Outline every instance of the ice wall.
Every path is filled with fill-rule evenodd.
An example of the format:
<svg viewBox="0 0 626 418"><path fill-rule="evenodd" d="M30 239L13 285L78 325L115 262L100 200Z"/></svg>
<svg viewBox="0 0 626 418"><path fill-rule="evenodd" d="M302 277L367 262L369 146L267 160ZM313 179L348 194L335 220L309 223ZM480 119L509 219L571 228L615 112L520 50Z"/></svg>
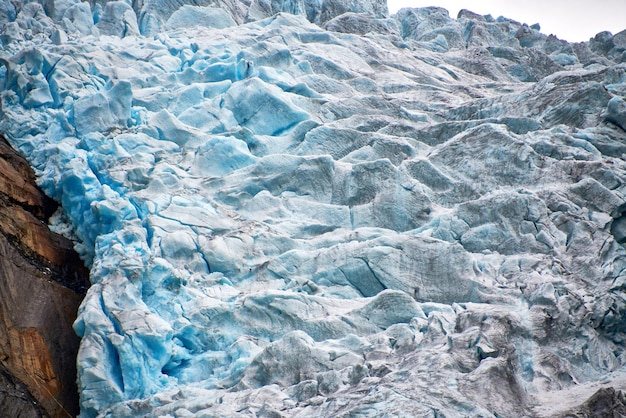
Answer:
<svg viewBox="0 0 626 418"><path fill-rule="evenodd" d="M275 1L147 2L51 2L3 5L0 129L31 162L45 191L64 206L51 227L72 237L90 270L92 284L74 327L82 339L78 361L82 416L288 416L473 415L548 415L576 404L553 403L553 398L584 400L600 384L623 390L625 310L624 144L626 124L624 34L600 34L589 43L571 44L517 22L463 11L453 20L443 8L405 9L389 19L384 2Z"/></svg>

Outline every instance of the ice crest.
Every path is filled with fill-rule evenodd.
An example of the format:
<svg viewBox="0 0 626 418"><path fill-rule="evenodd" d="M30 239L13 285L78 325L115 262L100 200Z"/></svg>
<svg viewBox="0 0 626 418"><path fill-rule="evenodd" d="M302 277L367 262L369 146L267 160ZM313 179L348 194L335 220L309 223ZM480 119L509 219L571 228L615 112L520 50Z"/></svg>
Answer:
<svg viewBox="0 0 626 418"><path fill-rule="evenodd" d="M93 281L74 325L82 340L78 361L82 417L165 416L223 416L452 415L549 416L560 412L547 396L592 395L597 384L626 388L624 342L626 325L625 224L626 145L624 34L600 34L588 43L572 44L541 33L538 26L462 11L455 20L442 8L404 9L390 18L384 1L301 0L92 2L58 1L1 4L0 130L30 161L44 190L63 205L64 216L54 224L74 239Z"/></svg>

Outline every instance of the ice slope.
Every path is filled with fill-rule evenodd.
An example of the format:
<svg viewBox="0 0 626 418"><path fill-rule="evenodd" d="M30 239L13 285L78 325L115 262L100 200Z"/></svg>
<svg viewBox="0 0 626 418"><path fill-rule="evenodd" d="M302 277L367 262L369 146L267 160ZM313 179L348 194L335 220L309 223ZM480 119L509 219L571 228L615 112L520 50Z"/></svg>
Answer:
<svg viewBox="0 0 626 418"><path fill-rule="evenodd" d="M626 326L626 209L624 196L626 176L626 33L601 33L587 43L571 44L514 21L462 11L456 20L439 8L405 9L388 18L384 2L221 0L198 2L148 0L138 3L58 1L3 3L0 14L2 24L0 129L34 166L43 189L63 205L50 227L69 235L91 270L91 286L74 328L82 338L78 362L82 417L200 416L552 416L579 405L601 387L626 388L624 341Z"/></svg>

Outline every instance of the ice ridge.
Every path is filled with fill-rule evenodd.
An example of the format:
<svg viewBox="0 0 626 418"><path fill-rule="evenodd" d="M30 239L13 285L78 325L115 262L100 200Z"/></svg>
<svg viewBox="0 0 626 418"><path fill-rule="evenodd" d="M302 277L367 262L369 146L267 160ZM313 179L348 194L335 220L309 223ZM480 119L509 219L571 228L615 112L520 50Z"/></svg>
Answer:
<svg viewBox="0 0 626 418"><path fill-rule="evenodd" d="M0 130L35 168L40 186L63 206L50 226L71 236L90 271L91 285L74 327L82 340L78 359L81 417L194 416L552 416L577 406L600 385L625 390L626 274L626 161L626 33L601 33L586 43L571 44L519 22L461 11L455 20L442 8L405 9L389 17L385 1L304 0L108 1L51 0L0 4Z"/></svg>

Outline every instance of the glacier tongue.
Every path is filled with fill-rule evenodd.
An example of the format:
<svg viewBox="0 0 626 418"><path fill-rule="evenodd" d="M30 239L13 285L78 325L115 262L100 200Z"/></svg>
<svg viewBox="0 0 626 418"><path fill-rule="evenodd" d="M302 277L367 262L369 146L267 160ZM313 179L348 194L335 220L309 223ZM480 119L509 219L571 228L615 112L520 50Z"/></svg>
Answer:
<svg viewBox="0 0 626 418"><path fill-rule="evenodd" d="M2 31L0 131L29 159L45 192L63 204L52 228L71 232L78 251L91 269L91 286L74 327L82 339L78 362L82 417L165 416L549 416L577 406L601 386L625 390L626 276L625 226L626 74L624 34L600 34L587 43L571 44L514 21L462 11L454 20L441 8L405 9L389 18L385 2L339 0L170 2L151 0L131 4L121 1L86 3L56 0L42 4L12 2L0 9ZM554 403L572 395L578 402Z"/></svg>

